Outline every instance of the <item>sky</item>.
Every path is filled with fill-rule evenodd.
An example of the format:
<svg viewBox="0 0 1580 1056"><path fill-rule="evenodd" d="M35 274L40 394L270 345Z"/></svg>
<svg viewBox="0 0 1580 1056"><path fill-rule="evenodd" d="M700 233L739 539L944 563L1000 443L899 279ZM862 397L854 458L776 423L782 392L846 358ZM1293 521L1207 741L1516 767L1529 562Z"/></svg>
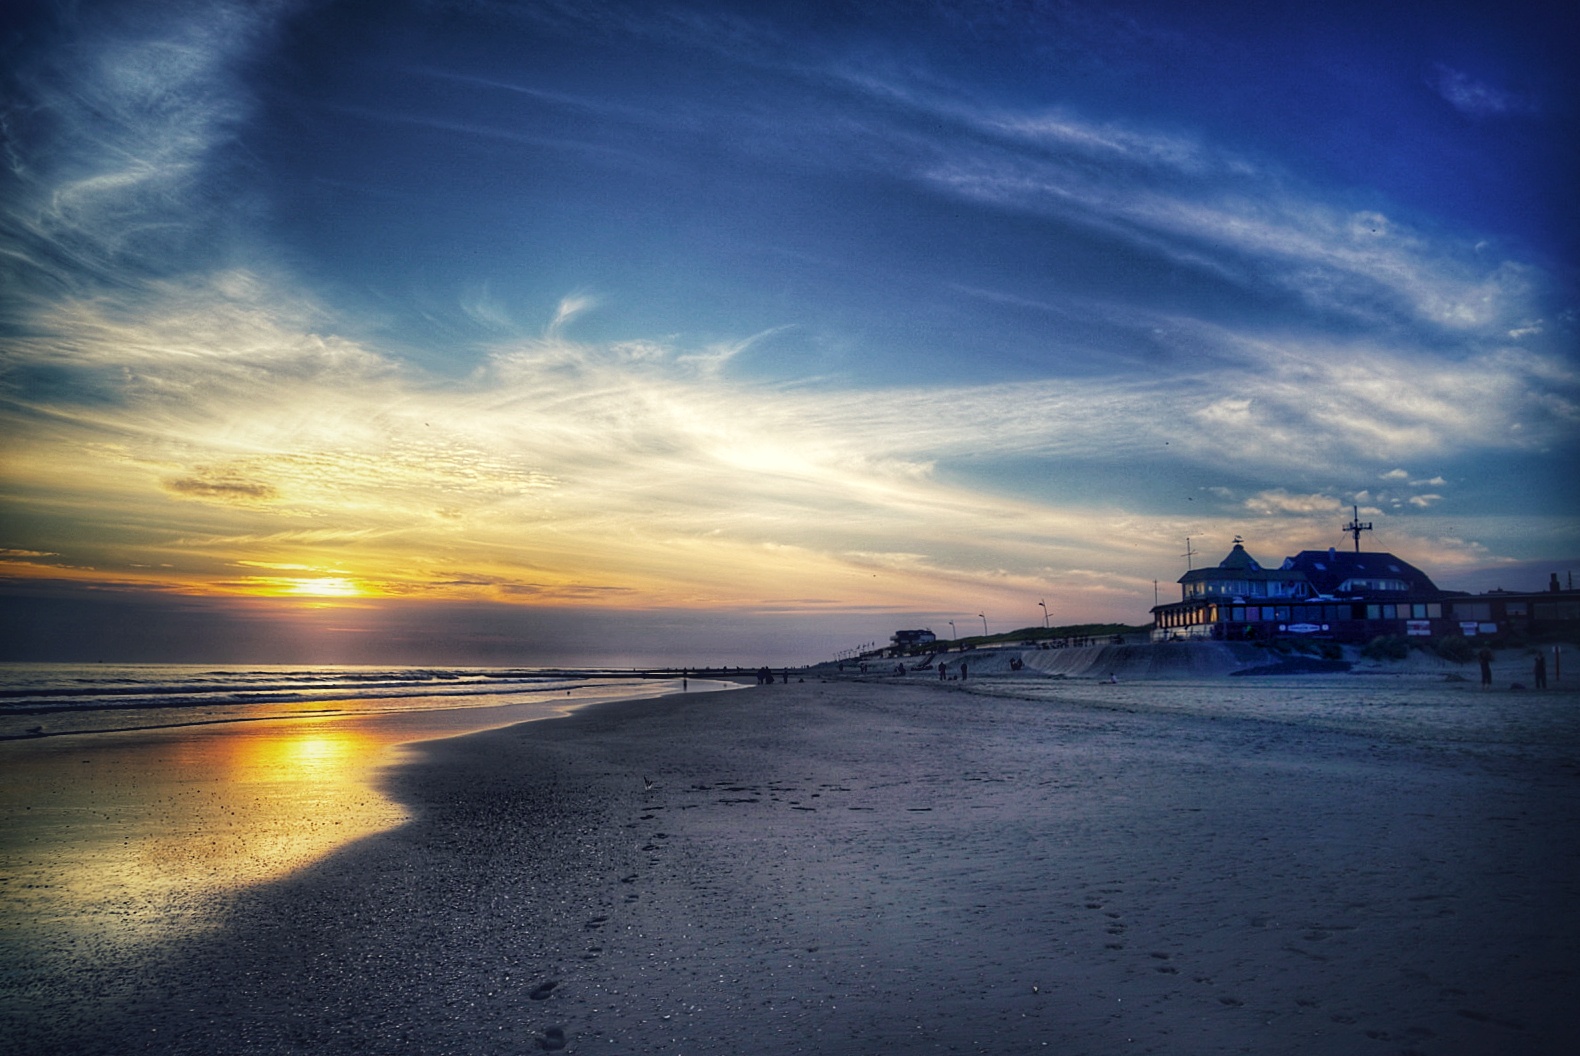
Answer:
<svg viewBox="0 0 1580 1056"><path fill-rule="evenodd" d="M1580 282L1578 16L1546 3L1471 4L1014 2L657 2L24 0L0 13L0 659L359 663L781 663L817 661L913 626L958 635L1099 620L1144 625L1190 563L1217 562L1238 535L1264 565L1303 550L1345 545L1352 511L1373 524L1362 545L1400 554L1448 589L1538 589L1580 567Z"/></svg>

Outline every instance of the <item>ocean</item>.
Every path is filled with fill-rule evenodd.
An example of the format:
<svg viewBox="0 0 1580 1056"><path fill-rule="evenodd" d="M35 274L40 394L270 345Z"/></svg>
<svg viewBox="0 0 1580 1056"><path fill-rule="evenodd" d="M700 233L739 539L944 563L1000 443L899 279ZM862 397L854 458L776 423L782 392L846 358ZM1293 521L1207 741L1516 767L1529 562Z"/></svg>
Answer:
<svg viewBox="0 0 1580 1056"><path fill-rule="evenodd" d="M673 673L646 674L638 671L541 669L259 665L253 666L83 664L0 664L0 739L333 715L355 715L544 704L559 710L567 698L575 703L650 695L680 681Z"/></svg>

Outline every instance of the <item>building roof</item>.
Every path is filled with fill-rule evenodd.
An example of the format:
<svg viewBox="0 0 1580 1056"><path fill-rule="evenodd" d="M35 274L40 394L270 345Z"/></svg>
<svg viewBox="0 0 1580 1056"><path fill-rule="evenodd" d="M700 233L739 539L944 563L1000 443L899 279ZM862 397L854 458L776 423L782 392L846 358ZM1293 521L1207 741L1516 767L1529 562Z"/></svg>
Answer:
<svg viewBox="0 0 1580 1056"><path fill-rule="evenodd" d="M1405 583L1405 592L1414 595L1438 595L1443 594L1424 572L1400 558L1385 552L1350 552L1331 549L1324 551L1303 551L1284 562L1284 569L1302 572L1321 595L1339 594L1344 584L1352 580L1396 580ZM1366 594L1377 593L1376 587L1362 589L1344 590L1344 594Z"/></svg>
<svg viewBox="0 0 1580 1056"><path fill-rule="evenodd" d="M1243 581L1278 581L1285 582L1302 578L1299 574L1292 574L1287 568L1279 569L1264 569L1237 540L1228 554L1218 565L1189 571L1176 582L1183 584L1205 581L1216 581L1228 579Z"/></svg>

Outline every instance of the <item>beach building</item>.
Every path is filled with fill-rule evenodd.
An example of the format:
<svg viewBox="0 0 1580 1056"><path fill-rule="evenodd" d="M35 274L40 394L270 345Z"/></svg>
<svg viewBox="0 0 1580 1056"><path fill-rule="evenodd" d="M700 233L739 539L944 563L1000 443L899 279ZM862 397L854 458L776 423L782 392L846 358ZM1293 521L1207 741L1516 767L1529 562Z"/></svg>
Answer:
<svg viewBox="0 0 1580 1056"><path fill-rule="evenodd" d="M1268 641L1278 638L1306 637L1358 644L1385 635L1416 637L1530 635L1573 629L1580 624L1580 591L1563 587L1554 573L1546 592L1522 593L1495 591L1478 595L1440 589L1423 570L1389 552L1305 550L1268 569L1255 560L1237 536L1231 550L1217 566L1189 570L1179 580L1182 600L1153 607L1153 641L1204 639L1231 641Z"/></svg>
<svg viewBox="0 0 1580 1056"><path fill-rule="evenodd" d="M1189 571L1180 578L1182 601L1154 606L1154 640L1208 639L1219 640L1270 640L1277 637L1306 636L1342 641L1366 641L1381 635L1443 635L1460 632L1445 606L1451 595L1439 589L1424 572L1392 554L1375 552L1304 551L1266 569L1248 553L1237 536L1230 552L1217 566Z"/></svg>
<svg viewBox="0 0 1580 1056"><path fill-rule="evenodd" d="M1552 573L1546 592L1515 592L1496 590L1477 595L1455 596L1448 605L1452 618L1466 637L1512 632L1529 637L1563 634L1573 636L1580 633L1580 590L1575 589L1571 578L1567 585L1561 584L1557 573Z"/></svg>
<svg viewBox="0 0 1580 1056"><path fill-rule="evenodd" d="M915 651L936 642L936 635L930 630L922 629L898 630L890 637L892 655L899 655Z"/></svg>

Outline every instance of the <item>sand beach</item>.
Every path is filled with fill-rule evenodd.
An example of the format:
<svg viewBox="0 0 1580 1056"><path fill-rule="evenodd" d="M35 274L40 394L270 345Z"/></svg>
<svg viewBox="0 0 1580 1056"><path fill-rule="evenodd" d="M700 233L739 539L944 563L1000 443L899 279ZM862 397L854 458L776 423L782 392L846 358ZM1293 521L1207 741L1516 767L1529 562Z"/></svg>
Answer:
<svg viewBox="0 0 1580 1056"><path fill-rule="evenodd" d="M1100 684L1092 678L983 678L963 684L923 676L835 678L592 707L570 716L429 743L385 780L412 819L233 897L218 928L145 949L135 960L31 989L8 1011L4 1046L18 1053L896 1053L1551 1053L1576 1051L1580 909L1580 693L1483 692L1434 672L1279 679L1229 678Z"/></svg>

